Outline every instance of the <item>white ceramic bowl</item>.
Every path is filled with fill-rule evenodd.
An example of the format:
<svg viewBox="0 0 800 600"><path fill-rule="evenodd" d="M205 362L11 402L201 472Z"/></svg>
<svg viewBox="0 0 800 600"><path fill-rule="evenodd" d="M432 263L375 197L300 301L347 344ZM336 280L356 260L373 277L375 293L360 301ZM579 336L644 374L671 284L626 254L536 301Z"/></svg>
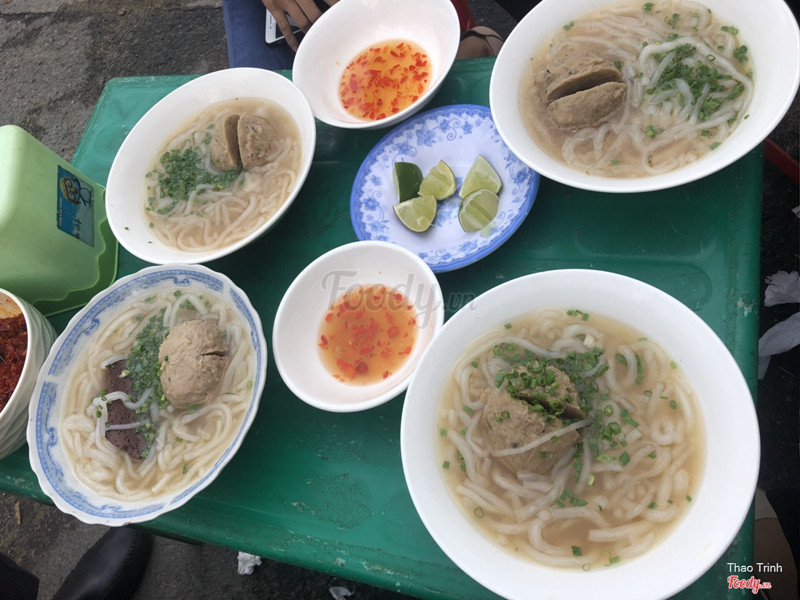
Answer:
<svg viewBox="0 0 800 600"><path fill-rule="evenodd" d="M273 352L278 370L289 389L299 398L314 407L334 412L354 412L374 407L391 399L403 392L426 347L431 343L444 321L444 308L441 291L435 276L425 262L411 251L389 242L363 241L340 246L321 256L306 267L289 286L278 308L273 329ZM358 286L381 283L402 293L414 304L417 315L417 341L407 361L391 376L375 384L359 385L342 382L329 373L323 364L318 346L321 325L326 312L345 292Z"/></svg>
<svg viewBox="0 0 800 600"><path fill-rule="evenodd" d="M256 240L278 222L293 203L307 176L313 158L316 140L316 125L309 106L304 97L290 80L274 72L252 68L237 68L223 70L200 76L175 89L152 107L136 124L120 146L109 173L105 201L108 220L113 233L126 250L145 261L155 264L180 263L205 263L229 254ZM215 250L203 251L184 251L160 241L150 229L143 209L145 175L150 170L157 153L188 119L214 104L236 98L255 98L269 100L283 107L296 123L300 135L302 157L295 185L288 197L272 217L239 241Z"/></svg>
<svg viewBox="0 0 800 600"><path fill-rule="evenodd" d="M722 341L696 314L679 301L652 286L618 274L579 269L541 272L512 280L485 292L450 318L422 358L406 393L401 424L401 451L405 476L416 510L437 544L461 569L484 586L510 600L530 599L532 589L537 597L564 600L601 596L624 600L666 599L695 581L723 555L738 532L751 506L759 470L760 444L754 403L741 371ZM587 572L545 567L515 557L480 533L457 506L445 485L435 446L439 433L435 421L441 390L461 352L485 332L533 310L576 307L591 314L604 315L627 324L659 344L685 374L696 393L697 407L705 429L705 468L688 511L667 536L645 554L607 569L597 568Z"/></svg>
<svg viewBox="0 0 800 600"><path fill-rule="evenodd" d="M310 29L301 42L293 64L293 80L306 97L316 118L332 126L354 129L372 129L390 126L420 110L434 95L452 66L460 40L460 28L457 14L450 0L340 0L324 13ZM353 58L374 43L402 39L416 43L425 50L430 59L432 73L430 85L417 101L402 111L378 121L365 121L350 115L339 100L339 83L342 73Z"/></svg>
<svg viewBox="0 0 800 600"><path fill-rule="evenodd" d="M796 20L784 0L765 0L757 2L731 2L727 0L703 0L702 4L709 8L723 23L737 26L746 44L754 73L755 87L754 96L747 112L749 117L741 122L731 136L719 147L695 162L665 174L635 178L615 178L588 175L553 158L538 146L526 131L519 111L518 94L522 77L531 56L537 47L553 33L581 15L605 5L619 4L618 0L542 0L513 30L500 51L492 74L490 86L490 105L498 131L511 150L524 162L545 177L576 188L613 193L643 192L678 186L712 174L736 161L766 139L791 106L800 82L800 36Z"/></svg>
<svg viewBox="0 0 800 600"><path fill-rule="evenodd" d="M32 305L6 290L0 288L0 319L16 316L21 313L24 319L27 332L27 344L24 364L14 390L0 414L0 460L16 450L25 442L25 433L28 420L28 407L39 370L56 338L56 332L48 320Z"/></svg>
<svg viewBox="0 0 800 600"><path fill-rule="evenodd" d="M259 316L244 292L225 276L200 265L176 265L151 266L120 279L95 297L72 318L53 346L42 368L32 396L27 432L30 460L40 486L60 510L86 523L118 526L149 520L181 506L213 481L238 450L256 415L266 378L267 348ZM218 296L241 317L245 324L243 339L252 346L256 363L255 373L248 407L231 442L209 470L173 493L157 495L141 500L117 500L99 494L77 479L65 454L60 430L63 399L70 377L84 350L95 342L103 327L113 322L127 308L130 298L142 298L164 289L190 290L200 296L211 294Z"/></svg>

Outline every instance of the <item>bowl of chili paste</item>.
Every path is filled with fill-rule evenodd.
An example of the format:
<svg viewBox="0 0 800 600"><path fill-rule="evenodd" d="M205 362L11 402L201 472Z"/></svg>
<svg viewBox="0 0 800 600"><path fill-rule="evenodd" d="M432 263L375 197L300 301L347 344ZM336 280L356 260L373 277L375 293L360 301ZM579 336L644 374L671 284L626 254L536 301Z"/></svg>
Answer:
<svg viewBox="0 0 800 600"><path fill-rule="evenodd" d="M31 305L6 290L0 289L0 459L17 450L24 443L28 416L28 406L38 373L56 336L55 330L40 312Z"/></svg>

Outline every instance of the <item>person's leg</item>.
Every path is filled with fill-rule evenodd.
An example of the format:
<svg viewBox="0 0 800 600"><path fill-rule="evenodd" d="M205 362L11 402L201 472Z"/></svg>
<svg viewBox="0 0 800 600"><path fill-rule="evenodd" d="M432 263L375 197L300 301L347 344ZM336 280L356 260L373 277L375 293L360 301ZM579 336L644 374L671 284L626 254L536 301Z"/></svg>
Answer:
<svg viewBox="0 0 800 600"><path fill-rule="evenodd" d="M477 26L463 33L456 56L457 59L487 57L497 56L504 42L501 36L493 30L487 27L481 26Z"/></svg>
<svg viewBox="0 0 800 600"><path fill-rule="evenodd" d="M266 10L261 0L223 0L223 12L227 41L229 64L230 68L239 67L254 67L272 70L287 70L292 68L295 53L285 44L267 45L265 41L265 28Z"/></svg>
<svg viewBox="0 0 800 600"><path fill-rule="evenodd" d="M27 600L37 600L39 582L38 578L28 571L22 568L4 554L0 553L0 598L4 599Z"/></svg>

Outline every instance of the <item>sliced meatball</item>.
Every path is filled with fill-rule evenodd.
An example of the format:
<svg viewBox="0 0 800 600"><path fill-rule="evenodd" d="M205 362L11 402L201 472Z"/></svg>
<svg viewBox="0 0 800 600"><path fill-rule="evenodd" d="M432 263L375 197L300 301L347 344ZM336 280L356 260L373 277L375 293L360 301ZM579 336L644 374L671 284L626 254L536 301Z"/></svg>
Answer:
<svg viewBox="0 0 800 600"><path fill-rule="evenodd" d="M555 100L547 106L548 115L558 127L566 129L575 129L599 125L611 115L625 104L627 86L623 83L608 82Z"/></svg>
<svg viewBox="0 0 800 600"><path fill-rule="evenodd" d="M234 114L220 117L215 123L212 134L209 148L213 165L218 169L222 171L235 170L239 168L240 157L238 141L238 134L237 127L240 118L238 114Z"/></svg>
<svg viewBox="0 0 800 600"><path fill-rule="evenodd" d="M159 358L161 365L161 383L167 400L175 407L181 409L204 404L215 398L228 358L227 347L221 330L214 322L202 319L195 319L181 323L170 330L159 348Z"/></svg>
<svg viewBox="0 0 800 600"><path fill-rule="evenodd" d="M536 74L534 82L540 96L545 103L549 103L560 98L609 82L622 82L622 75L611 59L604 57L600 49L586 45L579 48L567 47L550 61L546 69Z"/></svg>
<svg viewBox="0 0 800 600"><path fill-rule="evenodd" d="M265 165L274 158L275 148L276 129L268 119L255 115L246 113L240 116L238 124L238 141L242 166L246 169Z"/></svg>
<svg viewBox="0 0 800 600"><path fill-rule="evenodd" d="M587 416L581 405L581 399L579 393L567 374L560 369L535 360L530 367L517 367L506 375L513 388L512 394L516 397L524 400L531 404L541 404L548 413L568 419L581 419Z"/></svg>
<svg viewBox="0 0 800 600"><path fill-rule="evenodd" d="M536 440L545 438L548 440L533 448L520 453L497 456L499 460L514 472L533 472L541 474L549 473L553 467L580 439L580 434L573 430L554 438L553 434L567 426L565 422L542 411L535 410L534 406L525 401L513 397L504 390L483 390L482 397L484 404L483 414L490 444L495 451L499 451L520 448Z"/></svg>

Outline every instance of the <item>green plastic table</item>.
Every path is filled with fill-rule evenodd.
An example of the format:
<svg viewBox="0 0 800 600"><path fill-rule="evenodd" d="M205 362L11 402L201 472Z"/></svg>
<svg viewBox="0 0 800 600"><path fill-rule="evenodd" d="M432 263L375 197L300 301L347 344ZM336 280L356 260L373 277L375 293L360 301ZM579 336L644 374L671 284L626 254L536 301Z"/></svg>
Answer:
<svg viewBox="0 0 800 600"><path fill-rule="evenodd" d="M399 437L403 395L380 407L359 413L339 414L316 410L296 398L284 385L270 357L266 386L258 414L240 450L214 483L181 508L140 526L162 535L220 545L423 598L485 599L497 597L458 569L436 545L416 513L403 477ZM676 297L693 310L721 337L739 364L755 396L758 321L760 208L763 149L759 147L722 172L676 189L645 194L609 195L572 189L543 178L531 212L517 232L500 249L471 266L439 275L448 317L480 293L504 281L538 271L563 268L589 268L617 272L643 280ZM267 340L271 340L275 312L287 287L304 266L329 249L356 240L349 213L351 185L363 158L387 131L341 131L318 122L317 146L311 171L301 193L280 223L254 244L208 266L229 275L248 295L261 316ZM72 163L96 181L104 184L118 147L138 119L159 99L194 76L115 78L105 86ZM492 59L458 61L429 107L458 103L488 104ZM750 564L752 556L753 510L729 550L708 573L681 594L680 598L728 597L727 563ZM49 503L29 466L26 446L0 462L0 489ZM147 265L120 248L119 277ZM71 313L51 318L60 331Z"/></svg>

